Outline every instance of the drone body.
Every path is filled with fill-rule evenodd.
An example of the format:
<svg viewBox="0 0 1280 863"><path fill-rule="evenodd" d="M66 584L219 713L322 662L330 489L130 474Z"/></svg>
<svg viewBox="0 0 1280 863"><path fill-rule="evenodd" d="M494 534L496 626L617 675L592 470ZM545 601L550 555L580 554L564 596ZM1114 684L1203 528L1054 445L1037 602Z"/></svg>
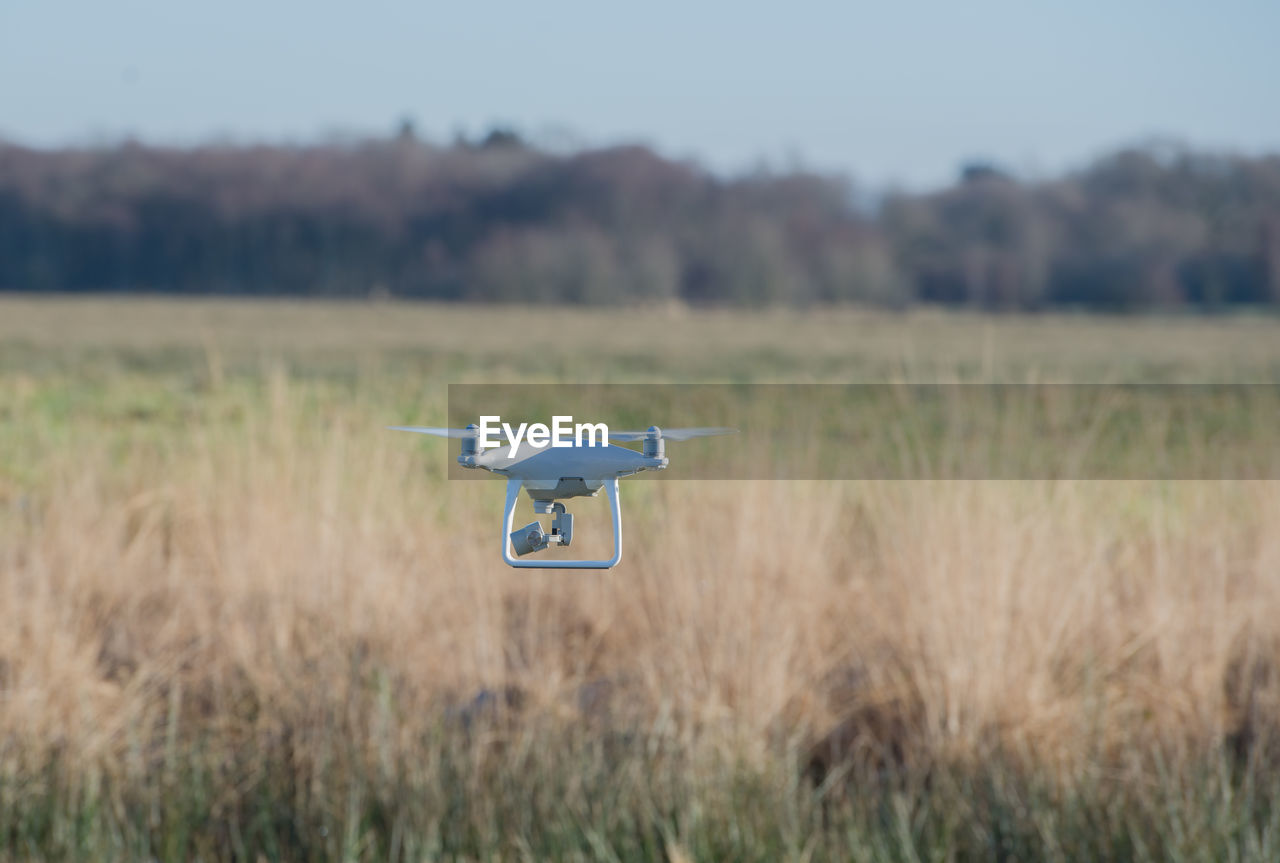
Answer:
<svg viewBox="0 0 1280 863"><path fill-rule="evenodd" d="M607 436L616 441L644 441L640 452L614 444L577 441L571 444L543 447L511 444L481 451L479 427L473 424L464 429L409 427L396 427L392 429L462 439L462 450L457 462L466 468L485 470L507 478L507 491L501 540L503 561L516 568L608 569L620 563L622 551L621 522L618 480L645 470L665 470L668 465L664 442L736 432L726 428L671 429L665 432L654 426L643 432L614 432ZM568 547L572 541L573 517L559 501L579 497L594 497L604 488L611 505L615 549L611 558L600 560L519 560L515 557L543 550L552 545ZM532 499L535 513L554 515L550 532L544 532L538 520L514 532L512 528L519 492L523 488Z"/></svg>

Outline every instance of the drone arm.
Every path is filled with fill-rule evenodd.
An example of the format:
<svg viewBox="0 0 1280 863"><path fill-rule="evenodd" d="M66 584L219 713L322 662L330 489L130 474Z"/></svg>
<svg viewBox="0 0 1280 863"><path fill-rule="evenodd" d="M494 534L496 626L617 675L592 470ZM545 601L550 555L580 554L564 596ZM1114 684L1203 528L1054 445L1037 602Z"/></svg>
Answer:
<svg viewBox="0 0 1280 863"><path fill-rule="evenodd" d="M614 552L612 558L605 560L517 560L512 553L510 539L518 497L523 485L520 479L508 479L501 541L503 558L508 565L517 568L544 569L610 569L620 562L622 554L622 540L619 489L619 481L616 477L606 481L604 487L611 506L614 538Z"/></svg>

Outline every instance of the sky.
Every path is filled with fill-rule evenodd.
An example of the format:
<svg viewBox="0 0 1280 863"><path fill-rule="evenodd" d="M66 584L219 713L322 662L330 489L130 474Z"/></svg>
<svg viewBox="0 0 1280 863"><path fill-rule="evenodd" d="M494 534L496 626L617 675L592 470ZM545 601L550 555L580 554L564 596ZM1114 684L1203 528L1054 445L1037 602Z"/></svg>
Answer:
<svg viewBox="0 0 1280 863"><path fill-rule="evenodd" d="M501 123L555 147L642 143L721 172L798 166L846 175L866 187L924 188L948 182L966 160L989 160L1026 177L1052 176L1119 147L1158 139L1235 153L1280 152L1280 3L1273 0L1127 0L916 2L651 2L624 4L573 2L322 2L318 0L226 0L199 4L174 0L0 0L0 139L47 147L134 138L167 145L219 140L304 143L335 135L389 134L407 117L424 138L445 142Z"/></svg>

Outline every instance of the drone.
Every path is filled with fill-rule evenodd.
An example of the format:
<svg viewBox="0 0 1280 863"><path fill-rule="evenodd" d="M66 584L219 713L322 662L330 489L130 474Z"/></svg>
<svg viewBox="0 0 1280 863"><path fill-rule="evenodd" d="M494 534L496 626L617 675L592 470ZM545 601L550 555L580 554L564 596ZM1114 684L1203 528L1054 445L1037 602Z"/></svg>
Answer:
<svg viewBox="0 0 1280 863"><path fill-rule="evenodd" d="M582 438L554 446L521 447L518 441L486 450L481 444L481 428L474 423L464 428L394 426L390 429L461 440L461 452L456 461L465 468L484 470L508 478L501 541L503 559L510 567L544 569L611 569L621 561L622 541L618 480L645 471L665 470L670 462L665 453L665 442L736 433L736 429L720 427L661 429L654 425L643 431L610 431L600 443ZM515 559L556 546L569 548L573 537L573 517L560 501L580 497L595 497L603 487L611 505L614 545L613 556L603 560L519 560ZM539 520L513 531L516 504L522 488L529 494L536 514L553 516L549 532L544 530ZM609 441L644 442L641 451L615 445Z"/></svg>

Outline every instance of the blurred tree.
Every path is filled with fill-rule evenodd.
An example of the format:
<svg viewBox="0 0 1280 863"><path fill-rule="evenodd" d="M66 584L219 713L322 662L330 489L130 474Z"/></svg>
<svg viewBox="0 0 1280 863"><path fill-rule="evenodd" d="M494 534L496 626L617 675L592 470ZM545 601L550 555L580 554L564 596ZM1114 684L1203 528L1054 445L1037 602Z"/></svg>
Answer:
<svg viewBox="0 0 1280 863"><path fill-rule="evenodd" d="M855 205L858 195L846 180L795 169L724 178L634 145L560 155L538 150L504 127L495 127L480 142L441 147L420 140L407 118L392 138L302 147L203 147L175 150L129 143L107 148L42 151L0 144L0 289L51 291L137 290L266 294L384 295L483 300L539 299L589 303L685 302L748 304L859 302L898 306L917 301L1006 309L1069 305L1120 307L1280 303L1280 157L1240 158L1195 153L1168 146L1120 151L1057 181L1024 183L988 162L969 163L953 186L932 193L889 196L875 212Z"/></svg>

